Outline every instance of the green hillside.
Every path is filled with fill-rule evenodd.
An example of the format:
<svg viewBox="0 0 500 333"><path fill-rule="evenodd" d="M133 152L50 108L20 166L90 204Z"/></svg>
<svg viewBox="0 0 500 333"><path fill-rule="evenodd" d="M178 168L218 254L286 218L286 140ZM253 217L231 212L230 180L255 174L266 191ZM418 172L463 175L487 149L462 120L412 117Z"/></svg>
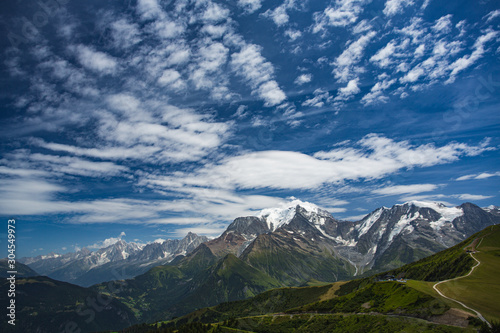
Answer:
<svg viewBox="0 0 500 333"><path fill-rule="evenodd" d="M32 269L26 265L16 262L15 269L17 272L16 276L19 278L22 278L38 276L40 275ZM8 260L6 259L0 259L0 276L1 278L5 278L10 277L8 276L11 275L6 272L11 270L8 265Z"/></svg>
<svg viewBox="0 0 500 333"><path fill-rule="evenodd" d="M308 247L297 247L295 243L291 243L287 238L269 234L263 234L258 237L245 251L241 256L241 259L279 281L286 286L298 286L307 285L311 280L331 282L344 280L352 277L356 269L346 261L332 255L331 250L320 248L312 244L308 244Z"/></svg>
<svg viewBox="0 0 500 333"><path fill-rule="evenodd" d="M171 321L143 328L155 329L161 326L164 332L188 332L195 329L200 332L365 332L475 332L471 325L482 325L478 320L471 320L467 328L468 316L461 306L440 296L432 287L438 281L458 277L469 273L476 262L465 250L478 250L474 255L481 263L470 276L441 284L439 287L447 296L459 299L467 305L479 310L488 319L498 320L500 311L497 300L500 295L500 284L497 279L500 274L500 226L491 226L453 247L403 267L371 277L313 287L273 289L245 300L220 304L216 306L201 309ZM387 274L400 275L410 279L407 283L391 282L377 282ZM439 322L464 326L456 327L435 324ZM137 326L132 330L124 332L144 332ZM236 258L230 258L230 266L236 264ZM221 274L228 278L230 270Z"/></svg>
<svg viewBox="0 0 500 333"><path fill-rule="evenodd" d="M402 332L406 333L435 332L449 333L456 332L475 332L474 330L442 325L438 325L413 318L390 317L378 315L323 315L299 314L289 316L277 315L243 318L239 318L228 323L227 327L233 328L227 330L221 329L220 332L247 332L270 333L308 333L312 332L333 333L358 332L368 333L389 332ZM217 332L215 328L212 332Z"/></svg>
<svg viewBox="0 0 500 333"><path fill-rule="evenodd" d="M245 316L254 316L280 312L306 304L320 301L327 298L335 297L335 293L344 282L339 282L323 286L314 287L280 288L267 291L247 300L222 303L216 306L202 309L176 319L171 322L176 324L176 325L195 322L209 323L222 321L237 317Z"/></svg>
<svg viewBox="0 0 500 333"><path fill-rule="evenodd" d="M123 328L131 325L136 322L132 312L124 305L115 299L106 297L88 289L67 283L54 280L47 277L39 276L16 280L16 326L7 325L7 320L3 320L0 327L0 331L25 333L29 332L50 333L68 330L76 332L93 332L97 330ZM0 304L8 304L7 293L1 292L0 297ZM0 284L0 290L7 290L7 281L3 280Z"/></svg>
<svg viewBox="0 0 500 333"><path fill-rule="evenodd" d="M479 235L477 244L474 249L479 252L472 254L481 264L467 277L444 283L438 286L439 290L447 296L458 300L481 313L487 320L500 322L500 241L500 226L496 225L485 230L486 235Z"/></svg>
<svg viewBox="0 0 500 333"><path fill-rule="evenodd" d="M202 251L175 265L159 266L152 269L146 273L135 278L122 282L127 286L112 294L129 306L141 321L155 321L161 319L166 319L185 314L197 309L218 304L223 302L239 300L251 297L270 289L282 287L279 282L247 264L240 259L233 255L228 255L220 260L215 264L206 268L201 267L195 268L196 265L204 265L207 252ZM107 283L93 287L97 290L108 292Z"/></svg>
<svg viewBox="0 0 500 333"><path fill-rule="evenodd" d="M474 329L435 324L421 319L406 317L391 317L375 314L362 315L358 314L296 314L292 315L276 314L228 319L230 320L211 324L193 323L182 325L178 327L169 327L164 324L160 325L136 325L120 332L121 333L234 333L309 333L313 332L322 333L342 333L351 332L374 333L385 332L418 333L422 332L429 333L460 333L464 332L471 333L478 331Z"/></svg>
<svg viewBox="0 0 500 333"><path fill-rule="evenodd" d="M426 281L439 281L453 278L467 274L477 262L467 254L464 248L473 243L475 239L481 238L489 235L492 227L488 227L454 246L430 256L390 271L375 275L379 277L389 274L396 276L403 276L407 279Z"/></svg>
<svg viewBox="0 0 500 333"><path fill-rule="evenodd" d="M349 294L287 310L286 313L300 313L307 312L330 313L365 313L373 312L386 314L390 313L392 314L407 315L427 319L431 317L444 314L449 308L446 304L438 299L407 286L405 284L394 282L382 282L378 283L373 283L355 292Z"/></svg>

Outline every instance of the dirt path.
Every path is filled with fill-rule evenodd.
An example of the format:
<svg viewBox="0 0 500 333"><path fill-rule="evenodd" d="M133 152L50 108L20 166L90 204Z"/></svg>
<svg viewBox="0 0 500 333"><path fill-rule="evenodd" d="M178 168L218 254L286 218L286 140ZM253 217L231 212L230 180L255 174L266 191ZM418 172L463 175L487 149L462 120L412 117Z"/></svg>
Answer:
<svg viewBox="0 0 500 333"><path fill-rule="evenodd" d="M464 278L469 276L474 270L474 269L480 265L480 261L478 260L470 253L470 255L477 263L470 271L467 275L462 276L451 279L440 281L433 285L433 289L441 296L445 298L455 302L472 311L477 315L479 319L486 323L490 328L492 327L490 323L482 316L480 312L469 307L463 303L457 300L450 297L444 295L437 287L439 284Z"/></svg>

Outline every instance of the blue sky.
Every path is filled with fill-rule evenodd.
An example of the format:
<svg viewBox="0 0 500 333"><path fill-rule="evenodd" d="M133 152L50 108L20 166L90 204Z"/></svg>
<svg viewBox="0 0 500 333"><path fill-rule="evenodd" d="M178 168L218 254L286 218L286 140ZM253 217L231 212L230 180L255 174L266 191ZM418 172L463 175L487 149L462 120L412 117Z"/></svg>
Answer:
<svg viewBox="0 0 500 333"><path fill-rule="evenodd" d="M298 1L126 0L113 2L53 0L42 2L13 2L5 5L1 15L1 105L0 212L3 219L14 217L18 220L18 256L70 251L85 246L97 247L106 239L149 242L157 238L180 238L189 231L216 236L237 216L250 215L296 197L327 209L337 218L355 220L377 208L411 200L432 200L454 205L469 201L482 206L499 205L500 7L496 1L371 0Z"/></svg>

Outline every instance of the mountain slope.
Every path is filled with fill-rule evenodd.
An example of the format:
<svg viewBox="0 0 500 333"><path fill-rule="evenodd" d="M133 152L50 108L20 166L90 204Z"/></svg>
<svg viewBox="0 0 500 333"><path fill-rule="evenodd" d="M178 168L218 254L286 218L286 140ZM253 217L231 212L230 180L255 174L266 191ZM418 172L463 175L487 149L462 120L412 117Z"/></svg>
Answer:
<svg viewBox="0 0 500 333"><path fill-rule="evenodd" d="M500 295L500 282L497 281L500 274L500 226L493 226L486 229L481 233L477 235L476 240L467 245L466 249L476 253L470 254L481 263L467 277L439 284L438 289L445 295L462 302L468 306L480 312L487 320L492 321L500 322L500 304L497 299Z"/></svg>
<svg viewBox="0 0 500 333"><path fill-rule="evenodd" d="M16 262L15 266L16 276L16 277L21 278L39 276L39 274L30 268L26 265ZM10 276L11 275L6 272L11 271L11 270L8 265L8 260L6 259L0 259L0 277L2 278L6 278Z"/></svg>
<svg viewBox="0 0 500 333"><path fill-rule="evenodd" d="M15 332L24 333L28 332L47 333L71 331L76 332L93 332L99 330L106 330L122 328L132 325L136 322L135 317L128 307L117 300L99 294L94 291L67 283L54 280L47 277L39 276L16 280L16 326L7 325L7 320L3 320L0 327L2 332ZM0 301L3 305L8 303L7 292L0 294ZM2 290L7 290L8 281L2 280L0 284Z"/></svg>
<svg viewBox="0 0 500 333"><path fill-rule="evenodd" d="M416 317L436 322L446 322L464 326L468 325L468 315L461 312L459 305L441 297L430 287L425 287L425 280L442 280L459 276L468 273L475 262L466 250L478 251L474 255L481 256L484 262L467 278L448 283L464 283L468 292L464 293L464 287L452 285L445 292L455 291L455 297L462 299L479 308L491 319L500 319L497 299L500 294L500 284L497 280L500 264L500 227L493 225L475 234L455 246L428 257L394 270L366 278L316 287L290 288L274 289L245 300L220 304L214 307L201 309L171 321L167 324L173 327L196 323L218 323L224 326L249 331L271 331L278 328L292 331L306 322L296 321L289 316L280 321L282 326L274 327L275 320L284 312L298 318L303 314L307 314L307 323L315 320L313 313L320 313L322 318L327 313L335 314L342 313L374 313ZM397 275L419 280L410 280L406 283L390 282L377 282L386 275ZM433 326L432 330L451 331L461 331L457 328L453 329L447 326ZM329 323L324 321L321 325L315 326L317 331L328 331ZM470 323L479 324L477 320L471 320ZM361 322L370 322L362 317ZM403 327L402 330L408 331L409 327ZM270 322L266 318L274 318ZM337 321L343 320L338 316Z"/></svg>
<svg viewBox="0 0 500 333"><path fill-rule="evenodd" d="M476 263L468 254L464 249L474 242L475 239L481 238L490 239L492 230L497 230L499 226L490 226L478 232L461 242L445 250L410 264L405 265L393 270L376 275L378 277L389 274L389 275L400 276L404 277L408 279L426 281L439 281L453 278L467 274Z"/></svg>
<svg viewBox="0 0 500 333"><path fill-rule="evenodd" d="M217 258L231 253L289 286L297 286L316 281L330 282L392 269L428 256L454 245L487 226L500 222L500 217L492 213L493 209L483 209L469 203L456 207L447 207L438 203L414 201L388 208L382 206L358 222L338 221L327 212L310 203L295 200L281 207L264 210L254 217L237 218L220 237L205 244Z"/></svg>
<svg viewBox="0 0 500 333"><path fill-rule="evenodd" d="M454 244L464 234L454 229L453 221L462 216L462 222L470 220L469 212L477 212L474 216L484 220L475 221L475 226L496 221L496 217L479 213L476 206L450 208L437 204L416 202L379 209L359 222L337 221L328 213L311 204L295 201L283 208L262 211L259 216L236 219L220 237L200 245L195 251L184 257L179 257L167 266L159 267L128 282L131 286L127 291L116 295L123 300L134 299L133 309L143 307L145 311L139 310L143 320L164 319L184 314L202 306L214 305L222 301L243 299L249 297L256 292L279 286L301 286L349 279L355 276L361 265L380 271L384 267L398 267L444 248L448 242ZM220 276L220 264L238 268L228 270L235 276L225 279ZM242 270L253 271L243 276L238 274Z"/></svg>
<svg viewBox="0 0 500 333"><path fill-rule="evenodd" d="M209 254L209 248L200 245L201 250L196 250L194 254L181 260L174 265L159 266L152 269L146 273L124 282L128 286L113 294L134 309L142 321L149 321L181 315L201 307L212 306L223 302L247 298L264 291L282 286L279 282L247 264L236 256L229 254L206 268L206 259L213 262L214 256ZM106 290L106 284L94 286L94 290Z"/></svg>

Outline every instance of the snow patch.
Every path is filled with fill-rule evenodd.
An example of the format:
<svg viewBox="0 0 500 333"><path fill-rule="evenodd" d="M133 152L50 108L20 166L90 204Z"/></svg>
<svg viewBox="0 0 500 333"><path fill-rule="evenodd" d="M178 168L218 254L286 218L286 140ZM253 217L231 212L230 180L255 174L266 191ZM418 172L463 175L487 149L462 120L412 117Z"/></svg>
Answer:
<svg viewBox="0 0 500 333"><path fill-rule="evenodd" d="M297 206L299 206L305 210L304 216L315 225L322 225L326 222L326 217L330 217L331 215L314 204L296 199L294 200L283 204L279 207L275 208L263 209L257 216L265 220L270 230L274 231L280 227L289 223L295 215Z"/></svg>
<svg viewBox="0 0 500 333"><path fill-rule="evenodd" d="M400 220L395 224L389 236L389 242L391 242L395 236L399 235L405 228L411 227L414 228L409 224L413 221L419 218L421 213L417 212L415 214L402 216Z"/></svg>
<svg viewBox="0 0 500 333"><path fill-rule="evenodd" d="M123 259L127 259L129 257L129 253L125 252L127 251L122 250L121 254Z"/></svg>
<svg viewBox="0 0 500 333"><path fill-rule="evenodd" d="M385 208L381 208L377 209L377 210L366 217L365 218L359 228L358 231L359 232L358 237L359 237L368 232L373 225L380 217Z"/></svg>

